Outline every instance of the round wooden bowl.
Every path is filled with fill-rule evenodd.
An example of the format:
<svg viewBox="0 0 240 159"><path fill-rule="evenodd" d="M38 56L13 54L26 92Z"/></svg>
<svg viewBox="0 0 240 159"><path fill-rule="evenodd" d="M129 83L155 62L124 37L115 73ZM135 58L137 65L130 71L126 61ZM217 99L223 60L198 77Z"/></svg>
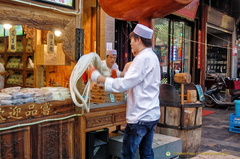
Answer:
<svg viewBox="0 0 240 159"><path fill-rule="evenodd" d="M142 19L156 18L160 18L180 9L192 2L194 0L98 0L100 5L105 12L112 17L118 19L128 21L138 21Z"/></svg>

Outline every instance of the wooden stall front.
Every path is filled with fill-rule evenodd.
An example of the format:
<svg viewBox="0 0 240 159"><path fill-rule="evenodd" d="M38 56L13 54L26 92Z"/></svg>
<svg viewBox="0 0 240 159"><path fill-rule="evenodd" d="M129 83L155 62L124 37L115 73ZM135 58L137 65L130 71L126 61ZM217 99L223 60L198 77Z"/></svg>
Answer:
<svg viewBox="0 0 240 159"><path fill-rule="evenodd" d="M12 1L4 0L0 2L0 24L8 23L14 26L18 25L22 27L22 35L16 35L16 39L21 42L22 50L18 51L9 52L9 37L4 35L0 37L0 61L4 66L6 71L11 71L13 75L17 74L21 77L19 81L14 83L10 80L9 76L5 78L5 88L18 86L24 88L28 87L32 88L51 87L57 86L68 87L71 73L77 60L83 53L83 44L84 46L84 54L94 50L93 46L96 39L96 35L97 25L95 24L96 14L95 15L96 8L88 7L87 3L97 2L93 1L84 1L85 9L81 5L80 0L72 0L74 8L67 8L62 5L53 5L58 2L44 3L40 1ZM86 133L100 129L118 126L125 123L125 102L105 103L96 105L92 103L90 113L84 112L77 109L71 99L63 101L53 101L40 104L35 103L31 103L20 105L5 105L0 106L0 158L8 159L17 158L40 158L44 159L71 158L86 159ZM48 35L58 29L63 33L58 37L54 35L54 48L61 49L61 53L64 57L59 62L59 58L51 59L45 54L48 53L44 48L48 43ZM20 61L16 68L8 67L10 57L17 56ZM33 66L29 67L29 58L33 61ZM92 23L91 27L88 27L89 23L89 18ZM28 52L28 46L32 48ZM21 62L22 67L18 67ZM90 49L87 45L91 45ZM82 13L87 10L84 14Z"/></svg>
<svg viewBox="0 0 240 159"><path fill-rule="evenodd" d="M63 101L55 101L43 103L42 104L32 103L20 105L6 106L1 106L0 109L0 158L10 159L11 158L46 158L78 158L80 155L80 151L78 145L74 141L79 140L79 136L76 130L79 125L77 117L79 115L74 113L74 105L70 99Z"/></svg>
<svg viewBox="0 0 240 159"><path fill-rule="evenodd" d="M33 158L35 159L40 158L44 159L63 158L73 158L86 159L86 133L88 132L120 125L125 123L125 102L108 103L96 105L92 105L91 113L84 113L83 115L75 111L75 106L71 99L63 101L55 101L43 103L41 104L33 103L11 106L0 106L0 158L8 159L13 158Z"/></svg>

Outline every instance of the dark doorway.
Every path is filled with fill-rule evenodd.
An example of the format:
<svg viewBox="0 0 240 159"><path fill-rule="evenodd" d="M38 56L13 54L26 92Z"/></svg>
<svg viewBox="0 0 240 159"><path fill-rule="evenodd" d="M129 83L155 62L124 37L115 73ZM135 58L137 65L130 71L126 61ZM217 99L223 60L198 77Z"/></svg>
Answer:
<svg viewBox="0 0 240 159"><path fill-rule="evenodd" d="M133 29L137 23L138 22L133 22L118 20L116 18L115 23L115 49L116 49L118 53L117 64L119 65L119 69L122 70L123 70L125 64L128 62L133 60L133 56L131 52L130 40L129 39L129 34Z"/></svg>

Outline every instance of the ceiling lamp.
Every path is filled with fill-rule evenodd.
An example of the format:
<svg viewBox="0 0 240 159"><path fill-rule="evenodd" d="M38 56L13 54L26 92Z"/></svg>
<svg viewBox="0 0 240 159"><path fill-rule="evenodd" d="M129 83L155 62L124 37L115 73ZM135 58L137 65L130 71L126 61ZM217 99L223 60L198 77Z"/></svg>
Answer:
<svg viewBox="0 0 240 159"><path fill-rule="evenodd" d="M7 30L8 30L13 27L12 26L11 24L3 24L3 27Z"/></svg>
<svg viewBox="0 0 240 159"><path fill-rule="evenodd" d="M54 33L58 38L62 33L62 32L57 30L57 31L54 32Z"/></svg>

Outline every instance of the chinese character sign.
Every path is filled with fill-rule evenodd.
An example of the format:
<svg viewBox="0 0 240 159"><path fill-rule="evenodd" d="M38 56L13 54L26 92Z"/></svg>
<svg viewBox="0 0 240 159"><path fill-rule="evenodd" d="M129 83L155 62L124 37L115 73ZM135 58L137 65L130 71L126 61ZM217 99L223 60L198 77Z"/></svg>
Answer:
<svg viewBox="0 0 240 159"><path fill-rule="evenodd" d="M10 110L8 118L21 119L22 118L21 113L21 108L20 108L16 106L14 107L10 107L11 112Z"/></svg>
<svg viewBox="0 0 240 159"><path fill-rule="evenodd" d="M197 68L200 69L201 69L201 54L202 48L201 39L202 33L201 35L201 30L199 30L198 33L198 49L197 62Z"/></svg>
<svg viewBox="0 0 240 159"><path fill-rule="evenodd" d="M50 30L47 35L47 52L50 54L54 54L54 35Z"/></svg>
<svg viewBox="0 0 240 159"><path fill-rule="evenodd" d="M10 28L9 31L9 40L8 38L9 42L9 46L8 51L11 52L15 52L16 50L17 37L16 36L16 29L14 28Z"/></svg>
<svg viewBox="0 0 240 159"><path fill-rule="evenodd" d="M0 123L9 122L20 120L23 120L33 118L37 118L46 116L53 115L54 112L50 108L54 106L50 103L46 102L47 103L39 104L33 103L24 105L12 106L1 106L0 109Z"/></svg>

